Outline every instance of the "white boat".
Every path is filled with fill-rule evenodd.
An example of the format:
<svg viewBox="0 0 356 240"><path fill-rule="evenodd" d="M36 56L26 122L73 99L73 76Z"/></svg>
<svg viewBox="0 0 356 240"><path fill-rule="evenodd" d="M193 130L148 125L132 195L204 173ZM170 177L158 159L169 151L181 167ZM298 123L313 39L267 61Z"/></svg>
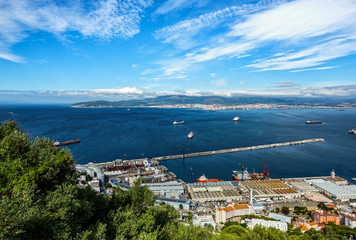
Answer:
<svg viewBox="0 0 356 240"><path fill-rule="evenodd" d="M188 139L192 139L194 137L194 133L191 131L188 135Z"/></svg>
<svg viewBox="0 0 356 240"><path fill-rule="evenodd" d="M180 122L174 121L173 124L174 125L184 124L186 122L182 121Z"/></svg>
<svg viewBox="0 0 356 240"><path fill-rule="evenodd" d="M356 178L352 178L352 181L356 181Z"/></svg>
<svg viewBox="0 0 356 240"><path fill-rule="evenodd" d="M238 118L237 116L233 118L233 121L237 122L238 120L239 122L239 116Z"/></svg>

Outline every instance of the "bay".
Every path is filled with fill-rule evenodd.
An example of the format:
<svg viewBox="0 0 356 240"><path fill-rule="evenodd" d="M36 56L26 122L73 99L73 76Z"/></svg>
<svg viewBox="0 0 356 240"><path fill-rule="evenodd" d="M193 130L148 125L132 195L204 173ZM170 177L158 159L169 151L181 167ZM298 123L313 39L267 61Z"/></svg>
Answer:
<svg viewBox="0 0 356 240"><path fill-rule="evenodd" d="M195 152L214 150L300 140L314 138L325 138L324 142L314 143L292 146L208 156L165 161L161 162L179 178L188 182L200 177L203 173L209 178L217 178L223 180L231 180L232 170L239 170L243 166L260 173L264 169L263 160L267 163L271 178L292 177L321 176L329 175L332 169L336 170L336 174L349 180L356 175L356 135L348 134L348 130L356 127L356 109L347 109L343 111L337 111L333 109L302 109L268 110L264 109L240 111L220 111L212 112L196 109L122 108L74 108L62 105L6 105L0 105L0 120L4 121L12 118L19 122L21 128L25 130L31 138L40 137L46 137L53 140L64 141L80 138L81 143L65 146L70 149L75 161L80 164L91 162L105 162L117 159L130 159L170 155ZM319 120L324 123L308 125L304 123L308 120ZM187 139L187 135L191 130L196 134L192 140ZM185 124L174 126L172 121L185 121ZM236 123L231 120L236 116L240 116L240 121Z"/></svg>

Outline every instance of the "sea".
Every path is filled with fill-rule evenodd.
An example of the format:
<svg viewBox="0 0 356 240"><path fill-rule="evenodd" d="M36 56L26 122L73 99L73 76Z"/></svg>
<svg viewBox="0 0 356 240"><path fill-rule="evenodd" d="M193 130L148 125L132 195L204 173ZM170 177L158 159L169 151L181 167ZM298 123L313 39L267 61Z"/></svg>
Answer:
<svg viewBox="0 0 356 240"><path fill-rule="evenodd" d="M302 177L317 176L329 176L333 168L338 176L350 180L356 176L356 135L348 134L348 130L356 127L356 109L347 109L340 111L333 109L266 109L244 110L224 110L212 112L199 109L128 108L73 108L67 105L0 105L0 120L5 121L11 119L15 119L32 140L37 137L44 137L57 141L66 141L80 138L80 143L64 146L70 150L74 160L79 164L85 164L91 162L106 162L118 159L135 159L223 149L242 147L293 141L315 138L324 138L325 142L320 142L298 145L199 157L162 161L161 163L183 180L187 182L194 181L203 174L208 178L216 178L222 180L232 180L232 170L241 170L243 166L249 171L262 172L264 168L264 160L272 178ZM322 124L306 124L306 120L321 120ZM195 134L194 139L188 139L187 135L192 130ZM172 121L186 121L184 124L174 126ZM241 119L237 122L231 121L236 115Z"/></svg>

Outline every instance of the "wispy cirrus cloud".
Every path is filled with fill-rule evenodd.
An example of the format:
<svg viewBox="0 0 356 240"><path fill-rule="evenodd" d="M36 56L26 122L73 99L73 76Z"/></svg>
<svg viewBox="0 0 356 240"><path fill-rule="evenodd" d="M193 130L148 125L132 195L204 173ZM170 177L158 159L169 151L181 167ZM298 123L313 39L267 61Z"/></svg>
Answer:
<svg viewBox="0 0 356 240"><path fill-rule="evenodd" d="M163 42L170 43L180 38L184 38L185 36L195 34L203 28L208 28L210 29L219 24L224 23L230 23L231 19L235 20L240 16L244 16L260 10L270 6L266 5L265 0L263 3L253 4L248 4L240 6L235 6L227 7L223 9L203 14L198 17L186 20L181 21L175 24L156 30L154 35L156 39L162 40Z"/></svg>
<svg viewBox="0 0 356 240"><path fill-rule="evenodd" d="M167 0L167 1L163 3L160 7L158 7L154 13L159 15L162 14L166 14L172 11L185 8L194 5L202 6L208 3L210 1L208 0Z"/></svg>
<svg viewBox="0 0 356 240"><path fill-rule="evenodd" d="M109 41L113 38L130 38L140 32L139 24L143 10L152 4L152 0L122 0L124 1L111 0L87 1L84 3L78 0L70 1L58 1L50 0L46 1L28 0L12 0L10 1L0 1L0 58L16 62L25 62L24 58L11 53L10 49L15 44L20 42L33 32L45 32L50 33L62 39L67 37L75 32L80 34L83 37L91 37L105 41Z"/></svg>
<svg viewBox="0 0 356 240"><path fill-rule="evenodd" d="M293 72L330 69L335 67L326 65L333 60L356 53L356 0L342 0L338 1L328 0L296 0L285 2L280 1L274 2L263 1L258 5L245 5L241 7L232 7L223 10L202 15L198 18L183 21L157 31L155 37L169 43L187 33L200 30L206 26L228 22L232 28L220 37L224 41L213 41L198 49L194 49L184 56L184 60L192 64L215 60L238 58L249 56L253 59L255 53L266 47L277 46L278 52L268 52L269 56L262 58L257 58L250 64L245 65L257 71L286 70Z"/></svg>
<svg viewBox="0 0 356 240"><path fill-rule="evenodd" d="M274 70L290 70L303 69L322 65L327 63L331 60L356 53L356 1L350 0L333 1L331 0L298 0L278 5L277 7L251 15L245 21L235 24L227 35L229 37L235 37L236 45L242 45L250 44L250 49L257 49L269 44L282 44L287 52L284 54L277 54L267 59L257 59L254 63L247 66L261 71ZM210 49L199 55L193 56L203 60L205 59L210 60ZM231 48L229 44L225 44L215 48L223 51ZM216 57L228 57L234 52L229 51ZM322 68L314 68L308 70L313 70L330 69L332 67L326 67Z"/></svg>

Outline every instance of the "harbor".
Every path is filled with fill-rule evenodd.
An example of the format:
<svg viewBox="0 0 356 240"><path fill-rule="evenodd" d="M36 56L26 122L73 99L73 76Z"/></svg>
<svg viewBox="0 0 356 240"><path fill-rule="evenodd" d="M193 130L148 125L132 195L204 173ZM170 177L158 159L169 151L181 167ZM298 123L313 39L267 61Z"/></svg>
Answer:
<svg viewBox="0 0 356 240"><path fill-rule="evenodd" d="M150 160L157 161L161 161L179 159L193 157L198 157L202 156L222 154L229 153L246 151L266 149L271 148L297 145L311 143L322 142L325 140L322 138L316 138L312 139L309 139L297 141L284 142L280 143L269 144L246 147L243 147L227 149L209 151L190 153L174 155L155 157L150 158ZM117 160L114 161L101 163L90 163L90 165L94 165L98 167L102 167L111 166L115 165ZM131 160L126 160L129 161L143 161L146 159L133 159Z"/></svg>

